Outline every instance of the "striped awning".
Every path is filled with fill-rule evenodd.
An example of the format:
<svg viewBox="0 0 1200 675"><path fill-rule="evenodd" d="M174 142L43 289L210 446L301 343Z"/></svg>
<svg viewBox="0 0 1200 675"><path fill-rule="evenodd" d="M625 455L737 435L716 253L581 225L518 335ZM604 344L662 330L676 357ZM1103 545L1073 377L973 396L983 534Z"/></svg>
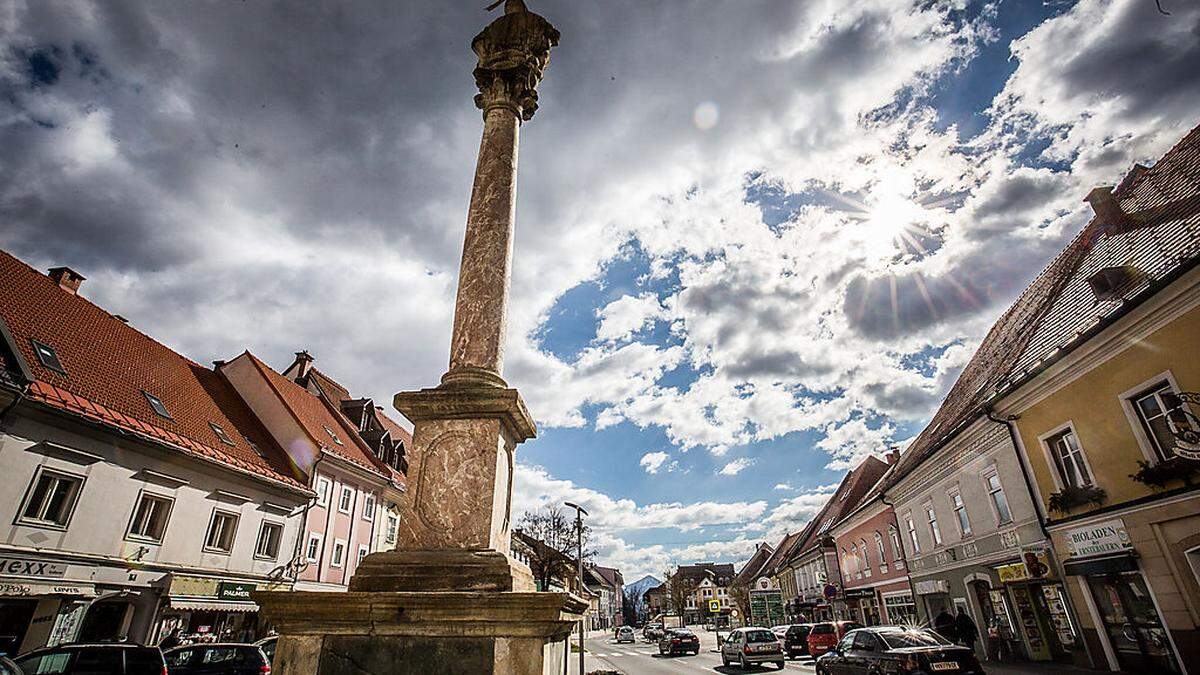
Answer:
<svg viewBox="0 0 1200 675"><path fill-rule="evenodd" d="M215 599L184 599L172 597L169 601L170 607L174 609L194 611L254 612L260 611L257 603L247 602L224 601Z"/></svg>

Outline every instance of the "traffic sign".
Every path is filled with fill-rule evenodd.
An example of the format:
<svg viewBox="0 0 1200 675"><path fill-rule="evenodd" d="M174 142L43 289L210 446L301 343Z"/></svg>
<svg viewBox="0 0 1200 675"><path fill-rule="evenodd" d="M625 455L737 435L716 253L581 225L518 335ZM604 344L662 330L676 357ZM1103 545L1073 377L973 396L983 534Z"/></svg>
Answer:
<svg viewBox="0 0 1200 675"><path fill-rule="evenodd" d="M719 600L709 600L709 608L710 612L719 612L720 608L720 604Z"/></svg>

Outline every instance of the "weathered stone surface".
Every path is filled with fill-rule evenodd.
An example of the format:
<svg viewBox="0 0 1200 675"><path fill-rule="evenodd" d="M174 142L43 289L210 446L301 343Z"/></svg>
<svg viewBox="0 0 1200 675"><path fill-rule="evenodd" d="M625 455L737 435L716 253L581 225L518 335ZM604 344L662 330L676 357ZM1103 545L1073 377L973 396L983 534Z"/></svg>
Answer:
<svg viewBox="0 0 1200 675"><path fill-rule="evenodd" d="M475 675L492 671L495 659L493 641L485 638L440 638L436 639L402 636L331 636L326 639L318 670L320 675L389 675L395 673L421 673L453 675Z"/></svg>
<svg viewBox="0 0 1200 675"><path fill-rule="evenodd" d="M409 550L375 553L364 558L350 583L350 591L534 591L536 586L528 567L500 552L492 550Z"/></svg>

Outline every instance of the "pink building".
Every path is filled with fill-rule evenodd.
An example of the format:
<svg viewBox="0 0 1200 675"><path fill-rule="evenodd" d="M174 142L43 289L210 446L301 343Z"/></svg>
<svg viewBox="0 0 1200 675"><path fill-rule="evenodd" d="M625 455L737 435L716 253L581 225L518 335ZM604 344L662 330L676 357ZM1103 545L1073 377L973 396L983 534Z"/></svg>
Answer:
<svg viewBox="0 0 1200 675"><path fill-rule="evenodd" d="M366 399L351 399L345 389L316 371L307 352L298 352L296 361L281 375L248 352L217 367L281 446L318 495L302 515L303 527L294 547L299 570L295 587L301 590L344 590L360 561L387 537L379 537L379 527L389 527L392 519L384 517L384 512L393 508L403 487L405 432L391 420L381 423L382 412Z"/></svg>

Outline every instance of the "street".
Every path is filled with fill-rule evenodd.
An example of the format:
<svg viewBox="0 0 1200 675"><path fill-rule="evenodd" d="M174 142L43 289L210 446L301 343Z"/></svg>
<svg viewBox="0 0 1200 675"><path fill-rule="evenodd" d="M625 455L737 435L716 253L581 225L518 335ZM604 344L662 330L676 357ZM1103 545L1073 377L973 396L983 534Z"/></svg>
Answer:
<svg viewBox="0 0 1200 675"><path fill-rule="evenodd" d="M651 675L681 673L737 673L746 672L757 673L778 672L774 665L759 666L743 672L735 666L722 667L720 656L716 651L716 634L697 628L696 633L701 641L701 651L698 655L664 656L659 654L657 642L649 643L641 639L639 631L637 643L616 644L610 631L592 632L585 642L587 652L585 660L585 672L613 670L630 675ZM787 663L784 672L815 673L812 660L805 657ZM578 654L572 653L570 673L578 674Z"/></svg>

